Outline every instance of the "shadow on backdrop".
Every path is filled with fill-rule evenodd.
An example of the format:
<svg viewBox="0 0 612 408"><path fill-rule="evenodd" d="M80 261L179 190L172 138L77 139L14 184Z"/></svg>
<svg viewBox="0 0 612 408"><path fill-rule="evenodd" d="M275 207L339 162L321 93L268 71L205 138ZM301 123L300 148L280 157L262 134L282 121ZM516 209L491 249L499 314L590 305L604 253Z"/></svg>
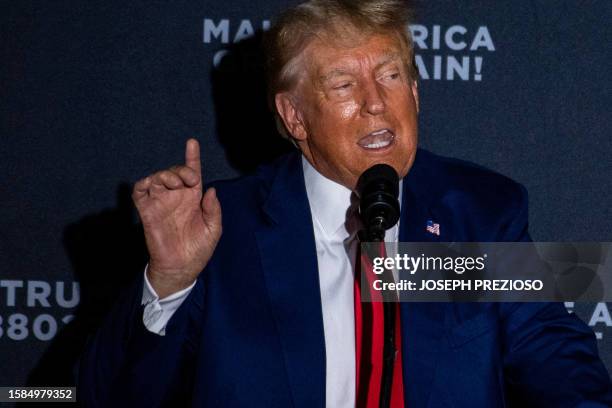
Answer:
<svg viewBox="0 0 612 408"><path fill-rule="evenodd" d="M260 29L255 35L232 45L216 67L212 69L211 78L213 101L215 107L216 129L220 143L224 149L230 165L243 174L251 172L259 165L273 160L281 155L294 149L292 144L280 136L276 128L274 118L268 107L266 95L266 84L264 56L262 46L262 33Z"/></svg>
<svg viewBox="0 0 612 408"><path fill-rule="evenodd" d="M80 283L80 302L75 312L74 318L53 340L34 369L30 374L27 381L27 386L75 386L75 367L88 335L97 327L121 292L142 272L147 258L147 254L141 225L137 223L134 209L131 199L131 187L126 183L121 183L117 190L117 207L94 215L88 216L65 228L63 241L72 265L75 280Z"/></svg>

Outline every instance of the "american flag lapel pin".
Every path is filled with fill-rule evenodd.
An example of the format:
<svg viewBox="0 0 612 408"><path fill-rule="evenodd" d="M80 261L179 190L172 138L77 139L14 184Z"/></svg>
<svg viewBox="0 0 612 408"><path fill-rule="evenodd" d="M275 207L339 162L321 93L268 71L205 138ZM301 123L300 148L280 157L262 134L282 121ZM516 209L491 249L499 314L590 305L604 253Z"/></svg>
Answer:
<svg viewBox="0 0 612 408"><path fill-rule="evenodd" d="M426 229L426 231L434 235L439 236L440 236L440 225L437 223L435 223L431 220L427 220Z"/></svg>

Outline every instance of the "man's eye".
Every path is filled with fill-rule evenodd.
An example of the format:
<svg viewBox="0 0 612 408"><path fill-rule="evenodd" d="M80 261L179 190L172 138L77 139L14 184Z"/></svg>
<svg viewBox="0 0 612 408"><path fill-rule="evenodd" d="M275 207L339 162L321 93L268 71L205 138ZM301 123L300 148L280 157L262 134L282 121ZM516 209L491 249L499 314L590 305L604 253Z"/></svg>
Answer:
<svg viewBox="0 0 612 408"><path fill-rule="evenodd" d="M344 82L346 83L342 83L333 87L334 90L345 90L351 87L352 84L349 82Z"/></svg>
<svg viewBox="0 0 612 408"><path fill-rule="evenodd" d="M392 80L399 79L400 77L400 73L398 72L392 72L394 73L390 73L385 76L388 79Z"/></svg>

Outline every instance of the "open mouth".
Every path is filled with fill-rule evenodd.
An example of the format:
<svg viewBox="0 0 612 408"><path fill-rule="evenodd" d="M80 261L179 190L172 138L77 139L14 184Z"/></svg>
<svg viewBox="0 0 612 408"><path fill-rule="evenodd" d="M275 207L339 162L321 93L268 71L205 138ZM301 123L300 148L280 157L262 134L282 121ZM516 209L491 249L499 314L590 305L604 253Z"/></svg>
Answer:
<svg viewBox="0 0 612 408"><path fill-rule="evenodd" d="M363 148L369 150L379 150L388 147L393 143L395 136L391 130L385 128L370 133L362 138L358 141L358 145Z"/></svg>

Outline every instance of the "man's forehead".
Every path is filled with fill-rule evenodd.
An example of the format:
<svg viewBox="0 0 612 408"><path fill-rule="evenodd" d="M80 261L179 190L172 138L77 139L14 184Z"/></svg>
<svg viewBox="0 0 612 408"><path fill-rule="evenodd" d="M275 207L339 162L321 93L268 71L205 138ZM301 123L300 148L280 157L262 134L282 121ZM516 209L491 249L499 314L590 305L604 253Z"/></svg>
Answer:
<svg viewBox="0 0 612 408"><path fill-rule="evenodd" d="M350 72L353 68L357 68L361 63L361 59L369 59L369 61L372 65L372 68L376 68L381 67L391 62L401 61L401 53L397 50L387 49L389 50L381 50L381 52L372 53L368 55L363 54L359 55L342 55L327 64L322 64L318 67L321 80L322 79L327 79L328 76L332 76L339 73Z"/></svg>
<svg viewBox="0 0 612 408"><path fill-rule="evenodd" d="M307 48L305 54L306 60L316 77L325 77L336 74L343 71L350 71L357 68L364 63L376 68L391 62L402 59L402 49L397 38L389 35L377 35L354 41L356 42L348 46L346 40L341 43L323 41L319 39L314 40Z"/></svg>

